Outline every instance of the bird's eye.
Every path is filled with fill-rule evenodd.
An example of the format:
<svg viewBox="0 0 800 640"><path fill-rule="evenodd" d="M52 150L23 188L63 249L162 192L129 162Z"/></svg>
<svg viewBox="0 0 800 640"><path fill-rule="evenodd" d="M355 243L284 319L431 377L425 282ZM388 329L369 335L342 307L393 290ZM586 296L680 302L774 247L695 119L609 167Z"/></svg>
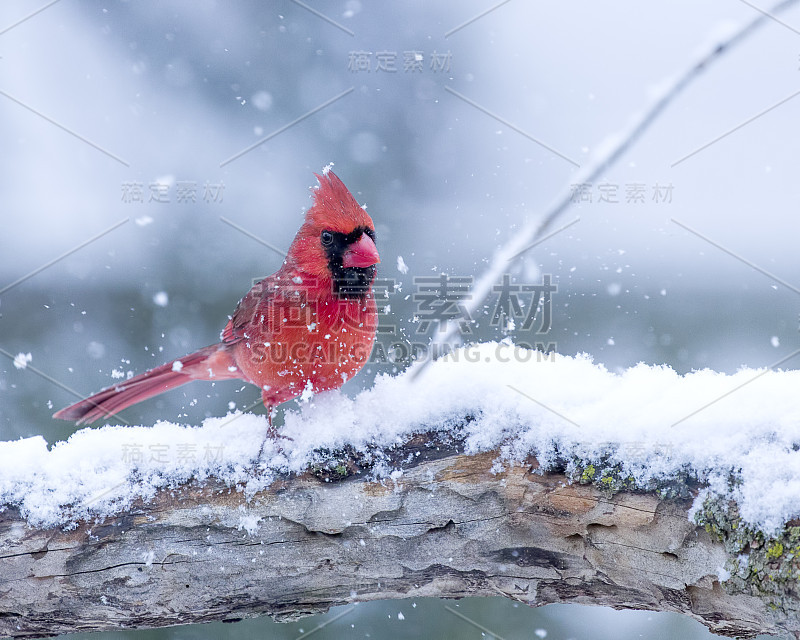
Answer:
<svg viewBox="0 0 800 640"><path fill-rule="evenodd" d="M321 233L321 241L324 246L330 246L333 241L333 234L329 231L326 230Z"/></svg>

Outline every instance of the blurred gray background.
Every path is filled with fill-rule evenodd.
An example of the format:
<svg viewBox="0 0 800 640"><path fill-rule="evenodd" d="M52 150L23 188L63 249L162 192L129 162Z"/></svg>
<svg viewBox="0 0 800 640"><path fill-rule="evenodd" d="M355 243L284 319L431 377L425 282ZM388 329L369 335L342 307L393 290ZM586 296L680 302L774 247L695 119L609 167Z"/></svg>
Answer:
<svg viewBox="0 0 800 640"><path fill-rule="evenodd" d="M0 9L0 217L0 440L43 434L51 442L69 437L75 426L50 419L51 412L87 393L213 342L252 280L277 270L282 257L221 218L283 250L290 242L308 205L313 173L329 163L374 217L383 261L379 275L402 286L390 298L382 344L427 341L415 332L414 276L477 277L497 248L573 185L599 148L631 122L670 77L686 68L712 36L758 14L741 0L543 3L466 1L461 3L317 1L310 10L289 0L128 2L4 0ZM534 283L549 273L555 285L552 329L545 337L491 324L493 299L476 320L475 337L553 342L561 354L589 353L614 371L641 362L669 364L681 372L707 367L727 372L779 362L800 346L799 208L800 10L792 9L772 21L705 71L599 181L581 188L583 195L554 227L581 219L511 264L515 283ZM709 638L695 622L673 615L561 605L530 609L499 599L450 603L426 600L363 604L315 634L318 638L480 638L482 632L444 609L451 606L504 637L591 638ZM193 423L257 401L257 389L231 382L192 385L124 412L131 423L151 424L159 418ZM98 638L297 637L328 619L323 615L286 626L262 620L223 625L94 635ZM351 394L409 363L376 361L343 389ZM31 353L31 365L52 380L11 363L17 353ZM396 269L398 255L409 266L408 274Z"/></svg>

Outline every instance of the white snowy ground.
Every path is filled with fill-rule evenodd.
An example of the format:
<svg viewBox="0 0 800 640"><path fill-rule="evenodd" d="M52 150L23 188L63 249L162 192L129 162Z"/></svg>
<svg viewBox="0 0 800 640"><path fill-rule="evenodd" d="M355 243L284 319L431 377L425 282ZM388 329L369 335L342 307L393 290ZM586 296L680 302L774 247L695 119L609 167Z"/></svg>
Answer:
<svg viewBox="0 0 800 640"><path fill-rule="evenodd" d="M294 440L280 440L281 451L268 442L257 473L254 459L266 431L266 419L238 412L205 420L200 428L160 422L154 426L85 428L49 449L42 436L0 443L0 505L17 505L32 526L69 526L78 519L103 517L119 512L138 497L149 498L161 487L214 476L249 493L266 486L276 473L306 470L316 448L336 449L348 444L359 450L401 444L413 431L444 430L461 425L468 453L501 449L499 464L535 454L544 469L572 453L587 462L608 454L641 484L686 470L709 485L709 491L736 498L743 519L769 533L800 512L800 372L743 369L731 376L706 369L681 376L668 367L639 365L616 375L586 356L555 356L554 362L506 343L488 343L464 348L429 366L414 381L409 374L379 378L372 388L351 399L339 393L321 394L287 417L282 432ZM379 465L375 474L400 475L398 471ZM730 489L731 473L740 481ZM477 418L465 424L466 414Z"/></svg>

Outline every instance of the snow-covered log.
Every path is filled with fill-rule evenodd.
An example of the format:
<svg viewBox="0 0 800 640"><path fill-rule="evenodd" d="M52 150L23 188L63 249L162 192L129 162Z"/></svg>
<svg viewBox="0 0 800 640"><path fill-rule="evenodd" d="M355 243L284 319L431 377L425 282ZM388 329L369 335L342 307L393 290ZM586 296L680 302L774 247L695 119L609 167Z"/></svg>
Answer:
<svg viewBox="0 0 800 640"><path fill-rule="evenodd" d="M381 598L505 596L533 605L570 602L685 612L720 633L743 636L766 632L800 633L800 393L800 371L744 368L730 375L706 370L680 375L668 367L641 365L614 373L584 356L547 355L501 343L468 346L432 364L420 375L383 376L353 399L338 393L320 395L283 414L282 433L292 439L269 442L256 460L268 424L264 416L235 412L192 427L163 422L148 426L83 429L51 447L41 436L0 443L0 634L23 637L120 626L145 627L267 614L284 618L321 611L333 605Z"/></svg>
<svg viewBox="0 0 800 640"><path fill-rule="evenodd" d="M505 596L532 606L562 602L681 612L700 621L716 633L746 638L757 633L800 632L799 618L759 597L730 592L719 581L729 555L724 545L687 517L690 499L662 499L654 493L608 492L592 484L571 483L564 474L539 472L535 458L496 470L496 451L467 456L429 436L419 436L393 452L396 461L407 460L401 479L376 481L359 472L359 460L353 457L302 475L280 478L248 499L242 492L212 481L159 490L156 495L98 523L81 523L69 530L31 528L13 507L0 514L0 636L37 637L59 633L129 627L150 627L241 618L267 614L286 619L324 611L331 606L380 599L423 597Z"/></svg>

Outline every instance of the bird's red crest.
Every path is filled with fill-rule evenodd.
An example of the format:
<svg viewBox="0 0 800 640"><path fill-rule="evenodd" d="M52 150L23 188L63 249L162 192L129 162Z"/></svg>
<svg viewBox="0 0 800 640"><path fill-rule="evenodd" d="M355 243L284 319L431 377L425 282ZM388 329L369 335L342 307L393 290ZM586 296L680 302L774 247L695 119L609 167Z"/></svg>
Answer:
<svg viewBox="0 0 800 640"><path fill-rule="evenodd" d="M372 219L358 203L344 184L333 171L327 170L321 175L315 173L320 185L314 189L314 203L307 213L306 222L314 225L319 224L333 231L349 233L359 226L374 230L374 225Z"/></svg>

